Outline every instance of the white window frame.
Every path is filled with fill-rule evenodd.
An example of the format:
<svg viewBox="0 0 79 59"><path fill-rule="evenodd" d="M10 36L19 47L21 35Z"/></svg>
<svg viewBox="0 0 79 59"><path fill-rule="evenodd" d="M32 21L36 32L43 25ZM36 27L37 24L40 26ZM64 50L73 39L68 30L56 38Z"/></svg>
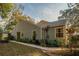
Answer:
<svg viewBox="0 0 79 59"><path fill-rule="evenodd" d="M55 38L63 38L64 36L64 29L62 33L63 33L63 37L58 37L56 36L57 34L57 29L62 28L63 30L63 27L56 27L55 29Z"/></svg>

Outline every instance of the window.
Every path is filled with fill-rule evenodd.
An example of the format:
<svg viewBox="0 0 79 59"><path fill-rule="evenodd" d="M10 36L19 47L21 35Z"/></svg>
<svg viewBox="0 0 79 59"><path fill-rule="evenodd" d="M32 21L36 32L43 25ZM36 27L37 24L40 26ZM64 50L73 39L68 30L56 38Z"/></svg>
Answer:
<svg viewBox="0 0 79 59"><path fill-rule="evenodd" d="M63 28L57 28L56 31L56 37L60 37L58 38L63 37Z"/></svg>

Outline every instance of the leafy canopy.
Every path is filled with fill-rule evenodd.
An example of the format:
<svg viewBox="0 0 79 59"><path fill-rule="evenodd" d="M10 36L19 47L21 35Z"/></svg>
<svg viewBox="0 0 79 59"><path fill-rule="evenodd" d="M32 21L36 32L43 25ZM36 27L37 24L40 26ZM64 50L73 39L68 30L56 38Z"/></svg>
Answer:
<svg viewBox="0 0 79 59"><path fill-rule="evenodd" d="M2 18L6 18L9 12L11 12L12 8L13 10L14 4L10 3L0 3L0 15Z"/></svg>

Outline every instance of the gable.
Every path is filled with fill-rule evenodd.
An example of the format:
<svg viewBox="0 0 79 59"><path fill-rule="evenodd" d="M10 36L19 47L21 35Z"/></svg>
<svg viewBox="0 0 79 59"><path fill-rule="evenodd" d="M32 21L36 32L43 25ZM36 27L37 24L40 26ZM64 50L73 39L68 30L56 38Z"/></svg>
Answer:
<svg viewBox="0 0 79 59"><path fill-rule="evenodd" d="M47 21L41 20L40 22L36 24L38 27L42 27L43 28L47 27L48 23Z"/></svg>

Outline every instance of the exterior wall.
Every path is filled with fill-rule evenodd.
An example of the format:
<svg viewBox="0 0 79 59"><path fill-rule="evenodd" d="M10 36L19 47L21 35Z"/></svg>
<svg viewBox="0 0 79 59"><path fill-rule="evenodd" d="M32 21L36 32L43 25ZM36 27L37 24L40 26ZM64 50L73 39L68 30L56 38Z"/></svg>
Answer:
<svg viewBox="0 0 79 59"><path fill-rule="evenodd" d="M50 27L48 32L49 38L50 39L65 39L66 32L65 31L65 26L60 26L58 27ZM62 38L56 37L56 29L58 28L63 28L63 37Z"/></svg>
<svg viewBox="0 0 79 59"><path fill-rule="evenodd" d="M41 37L40 28L36 26L35 25L30 23L26 21L21 21L21 22L17 24L11 34L16 38L17 38L17 32L20 32L21 34L21 36L19 37L23 38L27 38L32 39L33 33L33 31L36 31L36 39L41 39Z"/></svg>
<svg viewBox="0 0 79 59"><path fill-rule="evenodd" d="M48 33L49 39L55 39L55 28L51 28L53 27L49 28Z"/></svg>

